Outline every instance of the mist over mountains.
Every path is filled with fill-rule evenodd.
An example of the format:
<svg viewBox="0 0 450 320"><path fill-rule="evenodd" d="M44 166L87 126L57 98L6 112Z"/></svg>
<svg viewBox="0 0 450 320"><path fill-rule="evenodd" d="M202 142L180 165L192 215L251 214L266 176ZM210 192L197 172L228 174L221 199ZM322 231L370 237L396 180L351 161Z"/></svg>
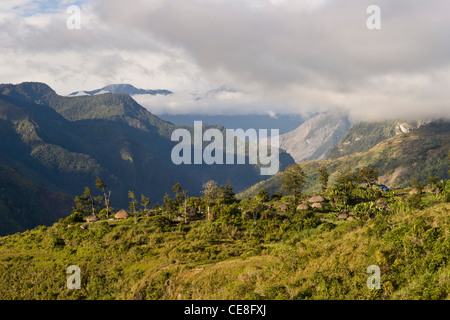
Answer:
<svg viewBox="0 0 450 320"><path fill-rule="evenodd" d="M171 192L171 187L178 182L188 191L190 196L198 196L203 183L213 178L219 185L230 182L237 191L242 190L256 182L264 179L257 166L248 164L238 165L174 165L171 158L171 151L176 143L170 140L171 134L175 128L185 128L192 131L192 126L178 126L160 119L141 106L127 94L107 93L90 96L65 97L58 95L48 85L29 82L16 85L8 84L0 84L0 129L2 136L0 143L0 163L7 167L12 168L21 176L49 190L61 192L73 197L82 193L85 185L95 191L94 182L97 176L103 179L112 193L112 206L118 209L128 207L127 194L129 190L149 196L153 204L162 202L164 195ZM293 163L293 159L286 153L280 153L281 171L287 165ZM223 127L205 125L205 128L217 128L223 131ZM10 203L9 208L13 210L14 204Z"/></svg>
<svg viewBox="0 0 450 320"><path fill-rule="evenodd" d="M152 90L148 89L139 89L129 84L112 84L106 86L102 88L89 91L78 91L70 93L68 96L97 95L95 94L110 93L121 93L129 95L140 95L144 94L153 95L169 95L173 93L173 92L163 89Z"/></svg>

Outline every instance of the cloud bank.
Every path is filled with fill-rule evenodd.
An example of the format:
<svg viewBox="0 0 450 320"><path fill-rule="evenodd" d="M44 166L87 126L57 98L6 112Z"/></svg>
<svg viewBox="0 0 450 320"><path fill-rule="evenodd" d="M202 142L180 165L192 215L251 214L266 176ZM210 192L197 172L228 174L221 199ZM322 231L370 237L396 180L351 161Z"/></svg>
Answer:
<svg viewBox="0 0 450 320"><path fill-rule="evenodd" d="M0 55L2 67L1 82L40 81L47 82L61 94L82 90L95 89L111 83L126 82L145 89L167 89L176 92L174 96L136 97L138 101L156 113L206 113L213 114L290 113L306 113L336 109L346 111L355 120L376 120L396 118L413 119L440 117L449 117L450 85L450 43L448 39L450 2L446 0L381 0L376 2L381 10L381 30L368 30L366 8L373 2L362 0L328 0L323 1L301 0L201 0L191 1L169 0L135 0L131 1L103 0L77 2L81 9L81 30L68 30L66 25L68 1L48 1L46 6L32 5L37 2L21 0L19 5L0 4ZM225 84L238 89L196 99L195 91L207 92Z"/></svg>

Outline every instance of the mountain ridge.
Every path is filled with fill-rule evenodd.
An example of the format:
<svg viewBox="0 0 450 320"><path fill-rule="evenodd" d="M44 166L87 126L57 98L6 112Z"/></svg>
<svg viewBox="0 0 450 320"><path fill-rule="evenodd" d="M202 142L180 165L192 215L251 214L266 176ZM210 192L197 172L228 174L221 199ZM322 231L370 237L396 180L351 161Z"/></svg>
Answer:
<svg viewBox="0 0 450 320"><path fill-rule="evenodd" d="M69 94L68 96L94 95L106 93L121 93L129 95L147 94L152 95L169 95L174 93L170 90L162 89L141 89L137 88L130 84L126 84L120 83L122 84L112 84L105 86L101 88L88 91L76 91Z"/></svg>
<svg viewBox="0 0 450 320"><path fill-rule="evenodd" d="M377 168L379 176L379 183L395 188L411 186L413 178L417 178L419 182L425 183L430 176L435 176L439 179L447 179L449 174L448 170L449 164L447 158L450 147L450 120L442 119L428 123L413 131L391 137L380 142L367 151L356 152L337 158L307 161L299 163L308 176L305 193L312 194L320 191L320 187L317 170L323 166L329 171L329 187L333 184L339 172L354 171L366 167ZM238 198L246 198L256 195L259 190L264 189L270 193L275 193L282 190L282 172L280 172L266 180L259 182L243 192L238 194Z"/></svg>
<svg viewBox="0 0 450 320"><path fill-rule="evenodd" d="M307 120L295 129L279 136L279 142L280 148L284 150L292 156L296 162L324 159L336 144L345 134L352 125L346 116L337 112L328 112L319 114Z"/></svg>
<svg viewBox="0 0 450 320"><path fill-rule="evenodd" d="M172 194L171 187L179 182L192 195L199 195L203 183L211 179L215 180L219 185L231 182L237 192L262 179L257 165L252 165L247 161L241 165L182 165L175 165L171 158L171 152L177 142L170 140L171 132L176 128L184 128L192 132L194 127L178 126L160 119L141 106L128 95L111 93L94 96L78 97L65 97L59 96L45 84L33 83L25 83L17 86L7 85L0 85L0 132L2 136L0 143L0 163L11 168L15 168L26 178L53 191L63 192L72 197L81 194L85 185L95 191L94 180L99 176L112 191L112 207L127 208L129 203L128 190L149 196L153 204L161 203L166 193ZM294 161L285 153L280 153L281 168ZM225 129L218 126L206 126L202 129L211 128ZM67 208L68 215L72 208Z"/></svg>
<svg viewBox="0 0 450 320"><path fill-rule="evenodd" d="M367 151L378 143L384 140L400 134L408 133L418 128L422 125L427 123L430 121L406 121L398 119L400 120L395 120L371 122L360 122L353 125L336 145L332 149L328 154L328 158L336 158L358 152Z"/></svg>

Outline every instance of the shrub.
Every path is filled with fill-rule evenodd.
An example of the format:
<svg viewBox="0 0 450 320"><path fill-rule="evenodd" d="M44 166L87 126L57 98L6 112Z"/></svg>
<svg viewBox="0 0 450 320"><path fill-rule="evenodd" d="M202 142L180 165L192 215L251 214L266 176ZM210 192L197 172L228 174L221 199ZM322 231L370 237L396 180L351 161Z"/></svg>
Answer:
<svg viewBox="0 0 450 320"><path fill-rule="evenodd" d="M376 206L376 204L372 201L368 202L365 202L357 204L354 206L352 212L354 216L365 219L372 218L378 215L379 214L386 214L387 212L381 207Z"/></svg>
<svg viewBox="0 0 450 320"><path fill-rule="evenodd" d="M410 196L408 199L408 203L411 208L416 209L422 209L423 207L422 196L419 194L412 194L414 195L410 195Z"/></svg>
<svg viewBox="0 0 450 320"><path fill-rule="evenodd" d="M111 218L111 212L108 213L107 209L105 208L106 209L102 209L97 215L98 218L101 219Z"/></svg>
<svg viewBox="0 0 450 320"><path fill-rule="evenodd" d="M63 219L60 221L64 224L73 224L86 221L85 220L85 215L82 213L76 211L64 219Z"/></svg>
<svg viewBox="0 0 450 320"><path fill-rule="evenodd" d="M222 207L221 213L223 216L232 217L238 216L241 215L241 211L239 208L239 204L237 203L233 203L233 204Z"/></svg>
<svg viewBox="0 0 450 320"><path fill-rule="evenodd" d="M389 217L387 216L378 215L374 220L372 229L374 234L379 238L380 238L387 232L391 230L391 222Z"/></svg>
<svg viewBox="0 0 450 320"><path fill-rule="evenodd" d="M333 223L327 222L323 222L325 223L321 223L318 227L319 230L324 231L328 231L332 230L337 226Z"/></svg>

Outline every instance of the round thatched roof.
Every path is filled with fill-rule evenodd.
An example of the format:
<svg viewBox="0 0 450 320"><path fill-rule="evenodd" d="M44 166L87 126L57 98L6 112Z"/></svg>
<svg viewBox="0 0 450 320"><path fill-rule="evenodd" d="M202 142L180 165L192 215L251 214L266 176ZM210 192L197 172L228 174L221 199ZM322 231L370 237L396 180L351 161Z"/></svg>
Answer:
<svg viewBox="0 0 450 320"><path fill-rule="evenodd" d="M347 219L349 216L347 213L343 212L339 214L338 217L338 218L343 219Z"/></svg>
<svg viewBox="0 0 450 320"><path fill-rule="evenodd" d="M297 206L297 210L306 210L310 209L309 205L307 203L303 203Z"/></svg>
<svg viewBox="0 0 450 320"><path fill-rule="evenodd" d="M312 208L323 209L324 207L322 204L317 202L318 203L313 203L311 206Z"/></svg>
<svg viewBox="0 0 450 320"><path fill-rule="evenodd" d="M308 201L312 203L320 203L325 201L325 198L321 195L316 195L312 197L311 197Z"/></svg>
<svg viewBox="0 0 450 320"><path fill-rule="evenodd" d="M284 202L280 203L276 203L272 206L275 207L277 209L278 209L282 211L287 211L288 209L288 204Z"/></svg>
<svg viewBox="0 0 450 320"><path fill-rule="evenodd" d="M86 222L91 223L99 220L99 218L94 214L91 215L86 218Z"/></svg>
<svg viewBox="0 0 450 320"><path fill-rule="evenodd" d="M120 210L115 214L115 218L118 219L126 219L130 216L126 210L122 209Z"/></svg>

